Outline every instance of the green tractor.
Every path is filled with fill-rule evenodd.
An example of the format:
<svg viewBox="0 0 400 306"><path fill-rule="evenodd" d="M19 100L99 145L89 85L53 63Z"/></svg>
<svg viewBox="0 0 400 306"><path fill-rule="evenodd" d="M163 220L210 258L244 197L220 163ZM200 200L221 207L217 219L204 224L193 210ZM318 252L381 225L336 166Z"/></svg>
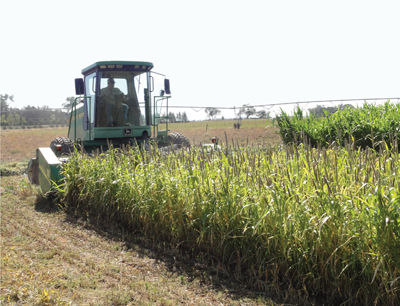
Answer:
<svg viewBox="0 0 400 306"><path fill-rule="evenodd" d="M170 84L165 75L152 71L153 64L149 62L123 61L102 61L93 64L82 70L83 78L75 79L75 87L76 95L80 95L74 102L70 113L69 126L67 137L60 137L53 140L49 147L36 149L36 157L31 159L28 164L28 176L31 183L40 185L44 193L51 190L54 184L59 184L63 179L61 172L62 163L68 159L68 155L77 147L89 153L101 148L106 150L111 144L115 147L126 145L144 145L151 140L159 142L159 146L173 145L190 147L190 141L180 133L168 133L168 117L160 117L163 103L168 115L168 101L170 97ZM166 130L158 130L159 120L163 118L166 122Z"/></svg>

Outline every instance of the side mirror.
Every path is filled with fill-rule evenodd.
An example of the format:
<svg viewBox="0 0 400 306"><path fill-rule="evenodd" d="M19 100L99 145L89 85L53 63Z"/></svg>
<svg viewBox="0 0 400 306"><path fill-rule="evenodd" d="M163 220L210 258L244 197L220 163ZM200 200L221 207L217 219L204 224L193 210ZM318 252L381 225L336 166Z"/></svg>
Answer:
<svg viewBox="0 0 400 306"><path fill-rule="evenodd" d="M82 78L78 78L80 79L75 79L75 89L76 95L83 95L84 93L84 82Z"/></svg>
<svg viewBox="0 0 400 306"><path fill-rule="evenodd" d="M168 96L169 95L171 94L170 89L170 83L169 79L164 79L164 86L165 92Z"/></svg>

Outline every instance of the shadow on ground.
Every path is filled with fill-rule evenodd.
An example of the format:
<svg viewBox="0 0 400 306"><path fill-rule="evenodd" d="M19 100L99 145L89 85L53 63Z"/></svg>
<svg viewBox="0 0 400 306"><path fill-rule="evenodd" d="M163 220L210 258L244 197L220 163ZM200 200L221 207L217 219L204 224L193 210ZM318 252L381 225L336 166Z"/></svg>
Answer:
<svg viewBox="0 0 400 306"><path fill-rule="evenodd" d="M170 273L186 277L187 281L190 282L197 280L200 284L218 291L224 291L232 300L252 299L260 301L265 299L265 305L271 305L271 299L274 300L275 305L293 305L298 303L298 300L289 301L293 304L288 304L288 299L283 289L281 294L278 293L274 284L270 284L271 290L259 292L247 284L245 280L241 282L236 280L230 275L229 271L222 269L217 270L204 259L206 257L199 254L195 257L184 250L173 248L164 242L156 242L144 236L138 231L134 232L128 231L117 223L113 222L107 223L95 220L90 220L81 214L67 212L61 203L61 199L56 193L49 193L45 195L38 195L35 204L35 210L42 213L54 213L62 211L65 213L65 217L64 222L90 230L109 240L121 242L127 252L135 252L141 257L148 257L164 263ZM310 304L303 301L301 304Z"/></svg>

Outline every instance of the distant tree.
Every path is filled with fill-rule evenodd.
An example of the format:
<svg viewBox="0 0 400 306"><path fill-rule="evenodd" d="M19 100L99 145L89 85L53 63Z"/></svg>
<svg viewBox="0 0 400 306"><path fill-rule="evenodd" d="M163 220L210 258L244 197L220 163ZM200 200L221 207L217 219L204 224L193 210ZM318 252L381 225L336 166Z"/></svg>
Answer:
<svg viewBox="0 0 400 306"><path fill-rule="evenodd" d="M176 123L176 118L174 113L173 112L169 112L168 116L169 118L169 122L172 123Z"/></svg>
<svg viewBox="0 0 400 306"><path fill-rule="evenodd" d="M338 109L340 110L348 108L354 108L354 106L350 104L339 104Z"/></svg>
<svg viewBox="0 0 400 306"><path fill-rule="evenodd" d="M169 123L184 122L189 122L186 112L180 113L180 112L176 114L172 112L169 112L168 115L168 121ZM163 113L160 120L160 123L166 123L167 119L164 117L167 117L166 113Z"/></svg>
<svg viewBox="0 0 400 306"><path fill-rule="evenodd" d="M1 117L1 126L7 126L7 122L5 114L2 114Z"/></svg>
<svg viewBox="0 0 400 306"><path fill-rule="evenodd" d="M249 104L246 104L242 106L242 111L241 109L242 114L246 116L246 120L247 119L251 116L255 115L256 114L256 110L254 106L250 106Z"/></svg>
<svg viewBox="0 0 400 306"><path fill-rule="evenodd" d="M52 124L56 124L56 119L55 114L51 114L50 118L50 122L48 123Z"/></svg>
<svg viewBox="0 0 400 306"><path fill-rule="evenodd" d="M269 119L270 117L270 112L268 112L265 110L261 110L257 112L256 115L258 118L263 119Z"/></svg>
<svg viewBox="0 0 400 306"><path fill-rule="evenodd" d="M14 97L13 95L3 94L5 95L0 95L1 105L1 112L5 112L9 110L9 101L14 102Z"/></svg>
<svg viewBox="0 0 400 306"><path fill-rule="evenodd" d="M22 125L21 122L21 117L19 113L15 113L14 116L14 125Z"/></svg>
<svg viewBox="0 0 400 306"><path fill-rule="evenodd" d="M309 109L309 113L315 116L316 117L324 117L327 115L333 114L339 110L347 108L353 108L355 107L349 104L342 105L344 104L341 104L337 106L332 106L324 107L326 106L317 105L316 107L312 108Z"/></svg>
<svg viewBox="0 0 400 306"><path fill-rule="evenodd" d="M182 115L182 121L185 122L189 122L188 116L187 116L186 112L183 112Z"/></svg>
<svg viewBox="0 0 400 306"><path fill-rule="evenodd" d="M68 115L65 111L51 109L50 107L46 106L40 107L36 107L28 105L22 109L21 114L20 120L21 124L35 125L40 124L63 124L67 123Z"/></svg>
<svg viewBox="0 0 400 306"><path fill-rule="evenodd" d="M165 116L166 118L166 113L165 112L161 115L160 122L161 123L165 123L166 121Z"/></svg>
<svg viewBox="0 0 400 306"><path fill-rule="evenodd" d="M312 108L309 109L309 113L315 116L316 117L320 117L324 116L324 110L323 106L319 105L316 105L316 107Z"/></svg>
<svg viewBox="0 0 400 306"><path fill-rule="evenodd" d="M7 116L7 122L9 126L11 126L15 125L15 122L14 115L15 114L11 113Z"/></svg>
<svg viewBox="0 0 400 306"><path fill-rule="evenodd" d="M66 100L67 101L63 103L62 106L64 108L71 109L72 107L72 105L75 99L75 97L71 96L72 97L67 97Z"/></svg>
<svg viewBox="0 0 400 306"><path fill-rule="evenodd" d="M211 107L209 107L205 109L206 114L209 119L215 119L216 116L222 112L219 109Z"/></svg>

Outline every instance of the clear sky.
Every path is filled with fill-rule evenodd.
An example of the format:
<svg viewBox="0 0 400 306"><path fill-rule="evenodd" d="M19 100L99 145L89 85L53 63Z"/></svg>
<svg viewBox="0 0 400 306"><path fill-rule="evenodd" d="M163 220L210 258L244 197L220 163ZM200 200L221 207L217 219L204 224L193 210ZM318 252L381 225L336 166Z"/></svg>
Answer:
<svg viewBox="0 0 400 306"><path fill-rule="evenodd" d="M153 70L165 74L171 81L172 98L169 105L231 107L246 104L257 105L283 102L339 99L400 97L400 1L251 1L201 1L71 0L67 1L31 0L1 0L1 66L0 93L14 95L13 107L21 108L26 105L60 107L67 97L74 95L74 79L81 77L81 70L96 61L109 60L151 61L156 66ZM199 111L200 116L205 116L204 111Z"/></svg>

